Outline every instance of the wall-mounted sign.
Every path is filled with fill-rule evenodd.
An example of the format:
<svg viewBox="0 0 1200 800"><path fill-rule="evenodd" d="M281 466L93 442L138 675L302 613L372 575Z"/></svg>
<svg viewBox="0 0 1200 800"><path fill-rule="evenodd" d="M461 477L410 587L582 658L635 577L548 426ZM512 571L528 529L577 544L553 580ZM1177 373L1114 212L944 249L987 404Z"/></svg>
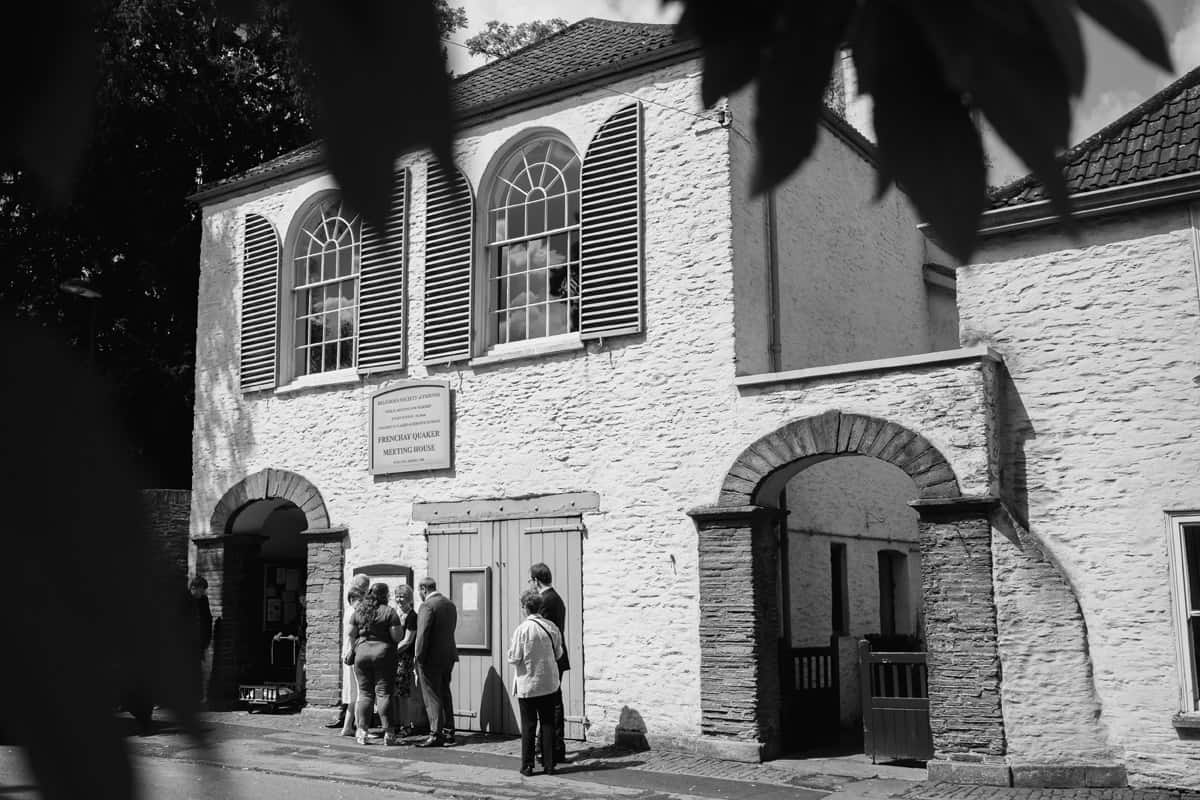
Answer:
<svg viewBox="0 0 1200 800"><path fill-rule="evenodd" d="M410 381L374 393L370 400L370 472L377 475L443 469L451 467L453 452L453 439L449 382L444 381Z"/></svg>

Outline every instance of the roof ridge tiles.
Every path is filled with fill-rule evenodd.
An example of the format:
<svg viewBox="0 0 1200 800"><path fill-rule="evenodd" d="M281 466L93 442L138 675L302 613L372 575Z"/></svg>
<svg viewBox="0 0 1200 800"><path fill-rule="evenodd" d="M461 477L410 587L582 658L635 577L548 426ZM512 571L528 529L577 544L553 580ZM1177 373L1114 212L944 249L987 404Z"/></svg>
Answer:
<svg viewBox="0 0 1200 800"><path fill-rule="evenodd" d="M1186 117L1193 115L1200 117L1200 68L1196 68L1170 83L1133 108L1059 155L1057 161L1064 174L1069 195L1085 190L1081 182L1092 170L1080 166L1101 162L1101 178L1095 186L1088 186L1086 190L1105 189L1180 173L1178 159L1164 159L1161 151L1140 161L1159 165L1149 175L1138 169L1134 175L1124 165L1115 171L1105 168L1115 155L1119 160L1136 153L1173 147L1172 143L1164 143L1163 130L1171 130L1171 121L1183 116L1182 125L1185 131L1190 127ZM994 209L1045 200L1048 196L1044 184L1034 175L1029 173L989 192L990 207Z"/></svg>

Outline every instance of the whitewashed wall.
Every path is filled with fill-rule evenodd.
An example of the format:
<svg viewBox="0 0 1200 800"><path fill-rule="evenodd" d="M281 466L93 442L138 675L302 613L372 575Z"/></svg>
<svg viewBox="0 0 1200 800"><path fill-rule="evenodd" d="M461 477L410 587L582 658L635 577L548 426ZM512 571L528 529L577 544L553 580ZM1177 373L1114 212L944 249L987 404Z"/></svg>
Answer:
<svg viewBox="0 0 1200 800"><path fill-rule="evenodd" d="M1054 624L1071 609L1045 598L1046 585L1027 579L1035 564L1006 539L996 541L1005 713L1010 750L1028 760L1054 762L1065 748L1123 760L1134 784L1200 786L1200 741L1181 739L1170 720L1181 707L1168 575L1166 511L1200 508L1200 391L1193 380L1200 372L1200 325L1193 237L1186 207L1177 206L1083 225L1078 240L1045 231L988 240L972 266L958 270L959 303L964 343L985 342L1002 355L1012 380L1004 487L1051 563L1057 562L1077 597L1087 629L1082 636L1058 636ZM1063 720L1078 720L1098 712L1105 741L1078 741L1079 724L1064 727ZM1087 699L1077 679L1089 655L1096 688L1094 701Z"/></svg>

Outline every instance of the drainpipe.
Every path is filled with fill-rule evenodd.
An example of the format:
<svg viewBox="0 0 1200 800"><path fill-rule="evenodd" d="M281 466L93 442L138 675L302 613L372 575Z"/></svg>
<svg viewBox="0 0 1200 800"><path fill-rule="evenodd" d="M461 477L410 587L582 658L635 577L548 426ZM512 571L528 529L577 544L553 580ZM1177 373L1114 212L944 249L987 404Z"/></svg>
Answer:
<svg viewBox="0 0 1200 800"><path fill-rule="evenodd" d="M775 223L775 203L773 191L767 190L764 194L764 230L766 245L766 278L767 282L769 335L768 342L768 367L770 372L777 372L782 370L782 356L777 235Z"/></svg>

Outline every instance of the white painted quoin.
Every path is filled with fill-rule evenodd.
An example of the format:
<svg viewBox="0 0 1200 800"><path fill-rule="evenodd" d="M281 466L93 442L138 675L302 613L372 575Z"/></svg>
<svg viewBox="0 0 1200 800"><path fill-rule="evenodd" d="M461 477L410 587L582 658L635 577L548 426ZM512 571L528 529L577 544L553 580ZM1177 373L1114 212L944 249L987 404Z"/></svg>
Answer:
<svg viewBox="0 0 1200 800"><path fill-rule="evenodd" d="M453 148L462 183L453 186L421 151L398 157L394 227L363 237L360 292L376 294L358 316L358 364L305 377L295 374L288 270L303 220L337 189L317 149L200 191L203 208L191 523L196 568L236 577L237 563L256 547L254 535L231 535L230 520L256 499L280 497L306 514L309 707L336 702L341 671L335 665L346 580L363 565L402 565L419 577L430 569L431 538L462 535L466 517L556 519L537 534L570 529L580 542L577 584L582 630L568 631L581 708L577 724L589 741L634 736L656 745L755 759L775 753L779 737L775 509L790 477L810 482L789 487L796 536L859 537L870 524L843 525L822 486L848 480L883 491L898 527L893 539L924 578L922 598L902 613L904 626L926 626L931 651L930 686L935 747L951 778L974 780L1008 775L1000 703L989 523L1000 483L994 425L1000 367L987 347L954 350L944 345L955 314L945 301L946 277L930 280L928 248L904 196L894 191L876 205L870 145L844 123L826 116L814 158L768 200L747 195L753 163L751 102L743 95L712 111L698 106L701 63L694 45L661 44L657 61L640 52L619 70L589 72L466 118ZM550 137L583 158L583 334L499 348L488 336L483 212L505 159L531 137ZM589 150L602 130L637 121L636 195L621 188L614 203L634 201L637 262L621 279L636 301L624 323L588 337L588 287L607 263L588 242L588 215L605 216L604 183L589 191ZM372 394L407 380L448 381L453 394L453 467L390 475L370 474L368 416ZM655 26L624 26L588 19L561 35L571 48L596 36L671 38ZM871 470L829 471L838 456L869 456L891 471L877 482ZM524 579L497 561L494 572L516 590ZM862 618L879 599L864 589L854 613ZM819 598L797 567L790 586ZM483 68L504 71L530 52ZM792 610L793 640L805 622ZM572 510L566 498L594 498ZM872 632L867 620L850 633Z"/></svg>

